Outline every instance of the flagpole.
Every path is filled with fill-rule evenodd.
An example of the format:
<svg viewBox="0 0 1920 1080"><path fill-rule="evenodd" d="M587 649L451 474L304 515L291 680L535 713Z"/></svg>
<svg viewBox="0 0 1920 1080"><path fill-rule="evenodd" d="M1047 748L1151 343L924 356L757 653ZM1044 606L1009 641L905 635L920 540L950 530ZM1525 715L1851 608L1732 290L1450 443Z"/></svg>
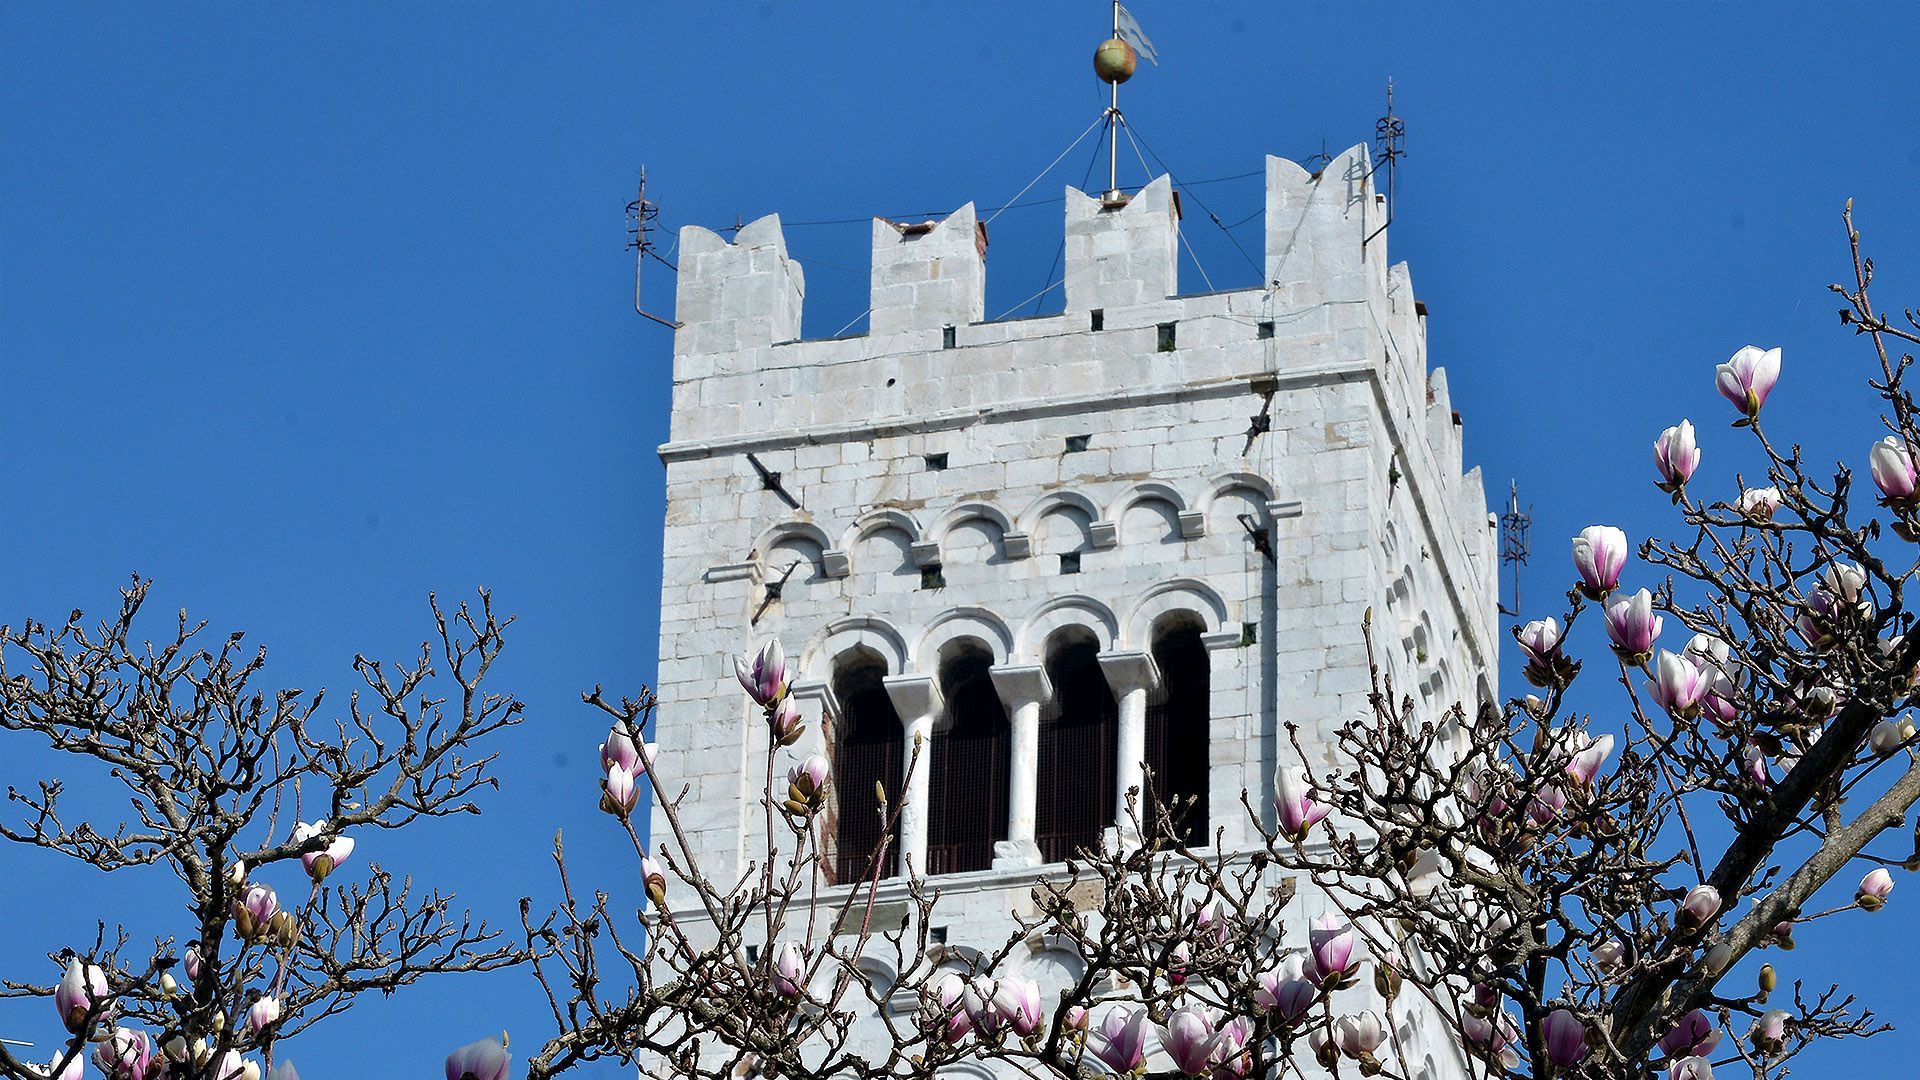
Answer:
<svg viewBox="0 0 1920 1080"><path fill-rule="evenodd" d="M1118 95L1119 79L1111 83L1111 103L1109 111L1110 162L1108 196L1116 197L1118 193L1117 180L1117 140L1120 112L1118 105ZM1120 0L1112 0L1112 37L1117 40L1120 35Z"/></svg>

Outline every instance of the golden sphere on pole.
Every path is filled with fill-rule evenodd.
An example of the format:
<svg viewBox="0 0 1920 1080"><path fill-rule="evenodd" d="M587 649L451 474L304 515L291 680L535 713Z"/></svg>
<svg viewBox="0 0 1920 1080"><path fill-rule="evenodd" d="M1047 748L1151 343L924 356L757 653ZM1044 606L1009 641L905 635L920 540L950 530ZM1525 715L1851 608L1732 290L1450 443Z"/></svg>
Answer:
<svg viewBox="0 0 1920 1080"><path fill-rule="evenodd" d="M1113 38L1104 42L1097 48L1094 59L1094 66L1096 73L1102 81L1112 84L1124 83L1134 74L1137 66L1137 54L1129 44L1117 38Z"/></svg>

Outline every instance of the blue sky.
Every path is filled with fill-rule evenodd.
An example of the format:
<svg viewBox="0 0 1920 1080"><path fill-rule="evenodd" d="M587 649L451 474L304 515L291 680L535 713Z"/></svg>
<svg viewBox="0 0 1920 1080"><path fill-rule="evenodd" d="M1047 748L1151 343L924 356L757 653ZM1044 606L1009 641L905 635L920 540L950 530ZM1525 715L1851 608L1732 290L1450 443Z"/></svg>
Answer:
<svg viewBox="0 0 1920 1080"><path fill-rule="evenodd" d="M181 607L273 647L273 672L292 685L347 687L353 653L401 656L429 630L422 597L488 587L521 621L497 678L529 702L528 722L504 741L503 786L484 815L361 843L363 856L458 891L478 910L511 924L520 895L556 896L543 851L561 828L580 871L639 900L631 866L595 804L597 721L576 699L583 687L636 688L652 675L669 335L634 315L621 211L643 162L667 224L856 219L787 232L808 273L806 332L831 335L865 309L867 217L1003 204L1099 113L1103 91L1089 71L1106 5L1079 3L535 6L7 6L0 23L0 621L106 610L129 572L156 577L155 612ZM1914 12L1902 6L1211 4L1140 0L1132 7L1163 54L1125 89L1126 112L1157 155L1188 182L1256 172L1266 152L1297 158L1371 139L1389 75L1409 131L1391 242L1431 311L1431 342L1495 497L1515 478L1537 511L1535 560L1522 587L1532 613L1566 587L1565 537L1595 520L1621 523L1635 539L1674 524L1650 482L1652 437L1684 415L1702 427L1704 478L1722 485L1753 459L1725 428L1711 367L1748 341L1787 350L1769 426L1803 440L1811 457L1862 462L1874 433L1863 348L1840 330L1826 285L1847 269L1839 212L1848 196L1881 267L1881 303L1915 305L1920 283ZM447 1049L504 1027L525 1047L546 1032L532 981L508 974L372 1002L294 1048L304 1075L432 1075ZM109 913L149 936L176 931L171 912L115 879L105 885L32 853L0 857L0 969L17 974ZM1887 912L1808 927L1782 975L1844 979L1886 1017L1920 1031L1905 974L1920 961L1906 881ZM987 309L996 316L1049 283L1061 209L1054 202L1009 211L994 223ZM1801 1075L1903 1074L1914 1042L1902 1033L1801 1065ZM1188 206L1187 233L1215 287L1249 285L1257 277L1205 215ZM1195 188L1227 224L1259 210L1259 180L1245 177ZM0 1007L0 1036L46 1036L44 1008ZM1085 145L1026 197L1052 200L1085 173ZM671 277L652 266L648 302L669 310ZM1258 217L1235 233L1258 258Z"/></svg>

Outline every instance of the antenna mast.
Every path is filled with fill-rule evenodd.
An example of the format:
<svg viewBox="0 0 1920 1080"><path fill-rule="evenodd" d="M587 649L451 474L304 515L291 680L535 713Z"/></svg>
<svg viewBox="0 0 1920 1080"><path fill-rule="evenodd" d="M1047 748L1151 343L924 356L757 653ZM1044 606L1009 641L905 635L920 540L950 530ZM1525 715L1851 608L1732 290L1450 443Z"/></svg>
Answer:
<svg viewBox="0 0 1920 1080"><path fill-rule="evenodd" d="M1108 199L1114 198L1118 195L1117 178L1117 139L1121 115L1118 103L1118 88L1124 78L1110 80L1111 101L1107 116L1110 141ZM1112 23L1111 32L1113 40L1120 40L1121 0L1112 0Z"/></svg>
<svg viewBox="0 0 1920 1080"><path fill-rule="evenodd" d="M1391 225L1394 220L1396 163L1404 154L1405 120L1394 113L1394 81L1390 76L1387 81L1387 114L1377 120L1376 127L1375 154L1378 159L1374 167L1375 171L1384 168L1386 172L1385 187L1387 210L1386 220L1363 240L1363 246Z"/></svg>
<svg viewBox="0 0 1920 1080"><path fill-rule="evenodd" d="M1111 0L1111 37L1097 48L1094 59L1095 74L1111 88L1110 104L1103 114L1109 142L1109 184L1102 200L1112 206L1121 199L1117 181L1117 151L1119 128L1124 121L1118 103L1118 87L1135 73L1140 56L1144 54L1149 61L1157 64L1157 54L1152 44L1145 36L1138 23L1119 0Z"/></svg>
<svg viewBox="0 0 1920 1080"><path fill-rule="evenodd" d="M645 261L649 256L677 272L677 268L665 258L659 255L651 238L659 212L659 207L645 196L646 171L643 165L640 172L636 198L626 206L628 242L627 249L636 252L634 292L634 307L637 314L669 328L678 328L677 323L646 311L643 306L641 288Z"/></svg>
<svg viewBox="0 0 1920 1080"><path fill-rule="evenodd" d="M1500 564L1512 567L1512 586L1513 606L1497 605L1502 614L1519 617L1521 609L1519 568L1528 562L1530 551L1529 533L1532 522L1531 505L1525 512L1521 511L1517 495L1517 480L1510 485L1510 501L1506 510L1499 519L1501 537L1499 557Z"/></svg>

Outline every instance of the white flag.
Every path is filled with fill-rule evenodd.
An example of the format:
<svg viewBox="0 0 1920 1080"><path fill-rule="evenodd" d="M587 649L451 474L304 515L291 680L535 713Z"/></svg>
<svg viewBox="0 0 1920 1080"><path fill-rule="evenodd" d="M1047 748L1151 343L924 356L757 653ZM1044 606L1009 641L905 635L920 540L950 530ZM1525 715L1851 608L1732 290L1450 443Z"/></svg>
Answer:
<svg viewBox="0 0 1920 1080"><path fill-rule="evenodd" d="M1138 54L1157 66L1157 51L1151 42L1145 35L1138 22L1123 5L1119 5L1117 23L1118 37L1132 45Z"/></svg>

